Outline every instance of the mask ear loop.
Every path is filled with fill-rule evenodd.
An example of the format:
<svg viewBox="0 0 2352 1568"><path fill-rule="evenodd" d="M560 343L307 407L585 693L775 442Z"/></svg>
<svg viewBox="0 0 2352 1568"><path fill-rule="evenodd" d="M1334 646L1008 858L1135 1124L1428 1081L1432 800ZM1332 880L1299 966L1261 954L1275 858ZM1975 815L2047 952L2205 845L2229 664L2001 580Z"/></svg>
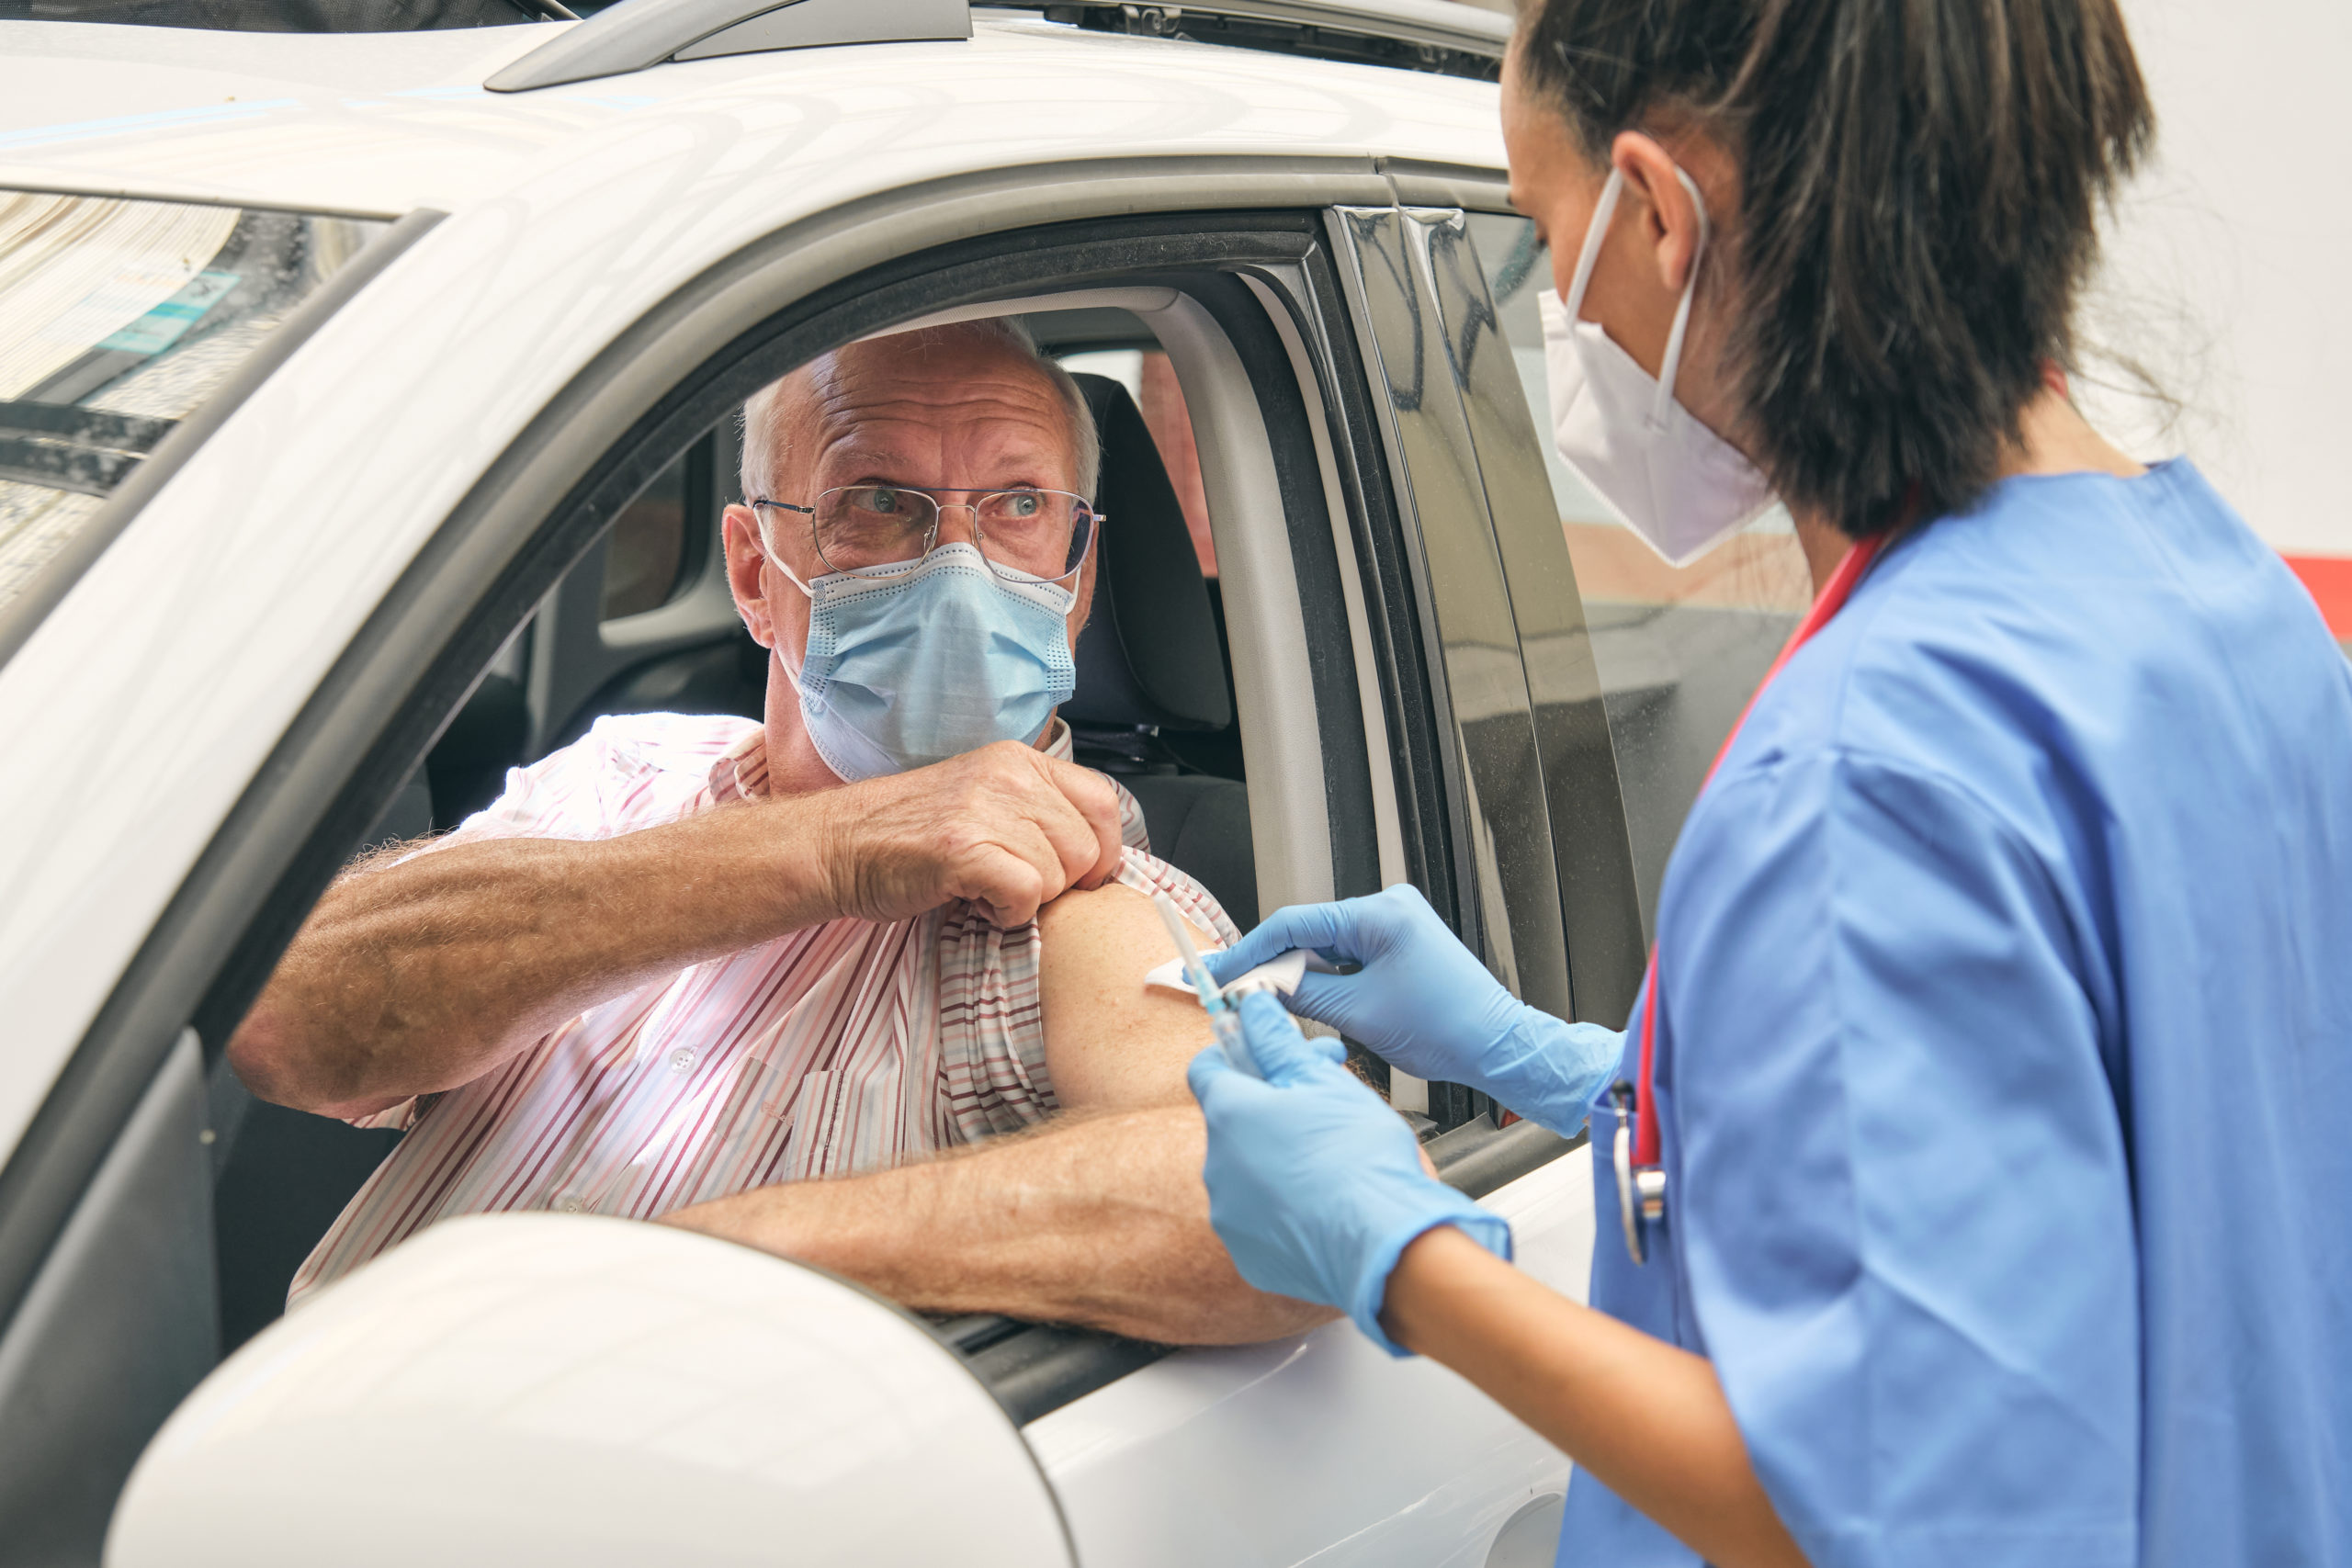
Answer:
<svg viewBox="0 0 2352 1568"><path fill-rule="evenodd" d="M1578 312L1597 262L1600 242L1610 224L1623 187L1623 172L1612 167L1598 200L1582 245L1565 305L1572 327L1578 319Z"/></svg>
<svg viewBox="0 0 2352 1568"><path fill-rule="evenodd" d="M765 511L754 506L753 513L757 524L759 543L765 560L802 592L813 606L814 595L811 588L785 565L775 550L769 535L770 520ZM784 672L797 695L805 695L798 671L793 668L782 652L780 628L775 646L772 649L778 666Z"/></svg>
<svg viewBox="0 0 2352 1568"><path fill-rule="evenodd" d="M1660 370L1657 391L1650 418L1653 430L1664 429L1673 392L1695 293L1696 276L1710 238L1711 225L1700 189L1691 176L1678 164L1674 172L1692 200L1698 220L1698 243L1692 255Z"/></svg>

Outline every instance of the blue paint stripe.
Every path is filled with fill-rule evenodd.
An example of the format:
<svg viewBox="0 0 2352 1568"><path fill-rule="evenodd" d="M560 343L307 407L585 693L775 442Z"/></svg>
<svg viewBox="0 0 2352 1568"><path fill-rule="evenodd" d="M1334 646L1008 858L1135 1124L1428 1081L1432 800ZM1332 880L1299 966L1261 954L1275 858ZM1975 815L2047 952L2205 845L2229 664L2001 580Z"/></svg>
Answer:
<svg viewBox="0 0 2352 1568"><path fill-rule="evenodd" d="M89 140L242 119L277 109L300 106L302 100L288 98L160 111L88 121L34 127L0 134L0 148L31 147L81 140Z"/></svg>

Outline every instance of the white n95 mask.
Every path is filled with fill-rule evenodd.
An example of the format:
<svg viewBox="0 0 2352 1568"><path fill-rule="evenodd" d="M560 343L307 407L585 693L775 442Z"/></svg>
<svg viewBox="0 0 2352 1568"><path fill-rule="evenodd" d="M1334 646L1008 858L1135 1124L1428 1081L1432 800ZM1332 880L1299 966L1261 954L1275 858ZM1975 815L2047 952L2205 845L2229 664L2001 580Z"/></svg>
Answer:
<svg viewBox="0 0 2352 1568"><path fill-rule="evenodd" d="M910 570L887 578L836 571L802 582L762 540L769 560L811 599L805 657L797 672L776 653L797 693L804 723L820 757L842 781L851 783L927 765L1004 739L1033 741L1074 689L1074 661L1066 624L1076 594L1053 581L1000 578L973 545L960 542L934 548Z"/></svg>
<svg viewBox="0 0 2352 1568"><path fill-rule="evenodd" d="M1774 498L1763 476L1746 457L1692 415L1672 394L1710 227L1697 184L1678 166L1676 173L1699 210L1700 234L1657 379L1654 379L1595 322L1579 319L1578 312L1623 184L1622 173L1612 169L1595 208L1565 303L1549 290L1540 296L1554 435L1559 453L1635 534L1672 566L1686 564L1766 510Z"/></svg>

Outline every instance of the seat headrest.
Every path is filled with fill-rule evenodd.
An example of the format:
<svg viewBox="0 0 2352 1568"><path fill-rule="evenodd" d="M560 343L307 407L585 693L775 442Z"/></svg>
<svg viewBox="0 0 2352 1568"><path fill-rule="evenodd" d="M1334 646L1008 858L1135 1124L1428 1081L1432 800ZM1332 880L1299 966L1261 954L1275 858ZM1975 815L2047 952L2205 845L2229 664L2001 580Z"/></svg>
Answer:
<svg viewBox="0 0 2352 1568"><path fill-rule="evenodd" d="M1125 386L1108 377L1077 374L1101 438L1102 468L1094 504L1106 519L1099 540L1094 607L1075 649L1076 693L1060 711L1078 723L1121 727L1156 726L1181 731L1222 731L1233 720L1223 656L1204 581L1183 513L1150 432Z"/></svg>

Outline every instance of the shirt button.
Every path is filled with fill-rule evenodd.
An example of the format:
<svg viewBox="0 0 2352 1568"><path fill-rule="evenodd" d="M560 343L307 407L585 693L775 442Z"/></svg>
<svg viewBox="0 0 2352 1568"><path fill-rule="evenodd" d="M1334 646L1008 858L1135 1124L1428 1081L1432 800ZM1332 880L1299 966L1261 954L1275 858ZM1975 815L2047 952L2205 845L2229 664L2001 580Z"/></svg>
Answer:
<svg viewBox="0 0 2352 1568"><path fill-rule="evenodd" d="M574 1197L567 1197L560 1201L558 1207L561 1212L575 1213L581 1212L582 1205L580 1200Z"/></svg>
<svg viewBox="0 0 2352 1568"><path fill-rule="evenodd" d="M690 1048L681 1047L672 1053L669 1059L673 1071L684 1072L692 1066L695 1059L695 1053Z"/></svg>

